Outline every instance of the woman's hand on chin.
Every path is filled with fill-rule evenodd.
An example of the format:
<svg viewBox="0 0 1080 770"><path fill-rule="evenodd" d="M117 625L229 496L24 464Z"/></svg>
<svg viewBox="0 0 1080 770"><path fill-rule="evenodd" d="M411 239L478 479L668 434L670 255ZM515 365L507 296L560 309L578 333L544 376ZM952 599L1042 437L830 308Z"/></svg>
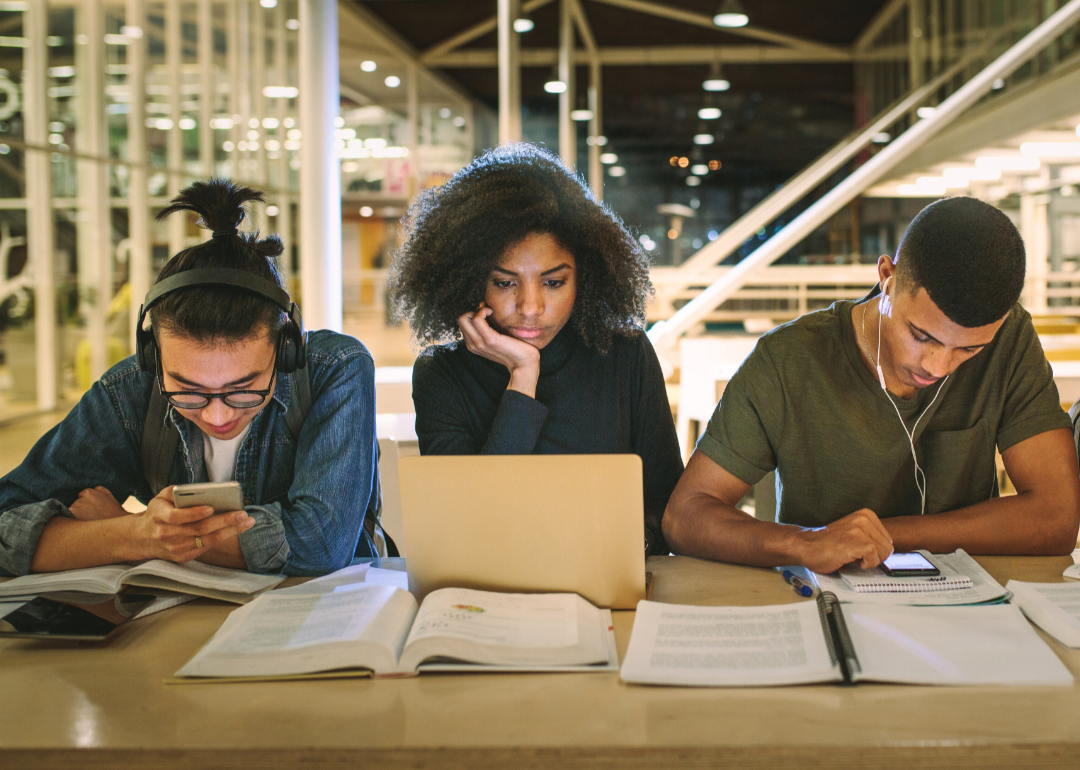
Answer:
<svg viewBox="0 0 1080 770"><path fill-rule="evenodd" d="M511 375L508 389L518 391L534 399L540 363L540 351L528 343L497 331L491 327L487 320L493 311L481 303L480 309L460 316L458 321L467 349L471 352L503 365L507 368Z"/></svg>

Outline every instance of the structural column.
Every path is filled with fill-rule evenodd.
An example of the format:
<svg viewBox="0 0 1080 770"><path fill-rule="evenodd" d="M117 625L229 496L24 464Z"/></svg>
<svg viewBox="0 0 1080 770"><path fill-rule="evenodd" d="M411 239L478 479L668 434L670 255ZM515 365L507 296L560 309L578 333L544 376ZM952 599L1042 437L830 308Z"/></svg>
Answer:
<svg viewBox="0 0 1080 770"><path fill-rule="evenodd" d="M574 64L574 30L571 0L560 0L560 25L558 69L559 80L565 84L565 89L559 96L559 141L560 155L566 167L573 169L576 165L576 128L570 114L574 108L576 93L576 70Z"/></svg>
<svg viewBox="0 0 1080 770"><path fill-rule="evenodd" d="M216 99L216 86L213 76L213 22L211 0L199 0L198 9L198 61L200 81L199 115L198 126L200 165L204 178L215 176L215 157L214 134L211 122L213 118ZM211 237L209 231L203 231L203 239Z"/></svg>
<svg viewBox="0 0 1080 770"><path fill-rule="evenodd" d="M147 46L145 5L144 0L126 0L126 20L131 40L127 47L128 81L131 101L127 124L127 159L131 162L128 191L129 225L129 270L131 326L130 339L131 349L135 350L135 334L141 303L151 285L152 275L149 223L150 215L148 184L146 137L146 76Z"/></svg>
<svg viewBox="0 0 1080 770"><path fill-rule="evenodd" d="M166 163L170 170L168 188L170 197L179 193L185 179L177 171L183 167L183 133L180 127L182 94L182 37L180 0L167 0L165 8L165 56L167 72L169 113L172 124L166 135ZM174 215L167 220L170 257L182 251L186 244L187 215Z"/></svg>
<svg viewBox="0 0 1080 770"><path fill-rule="evenodd" d="M80 219L78 223L78 254L81 303L85 303L86 333L90 350L89 373L91 382L96 380L107 370L107 309L112 296L112 249L109 211L108 164L102 160L78 160L78 187ZM80 6L82 40L76 43L76 81L78 86L79 118L76 135L77 149L83 154L101 159L107 158L105 117L103 100L105 67L104 44L104 14L101 0L87 0Z"/></svg>
<svg viewBox="0 0 1080 770"><path fill-rule="evenodd" d="M27 151L25 156L27 211L28 255L34 278L35 314L36 393L38 409L51 410L57 406L57 342L55 288L53 215L50 190L51 174L49 153L41 151ZM44 3L31 3L25 13L28 46L24 51L26 75L23 92L24 102L25 138L27 142L41 146L46 144L47 134L47 18L48 8Z"/></svg>
<svg viewBox="0 0 1080 770"><path fill-rule="evenodd" d="M522 137L521 112L521 84L520 43L518 35L513 28L513 21L520 15L520 0L498 0L497 15L499 102L499 144L503 145L519 141Z"/></svg>
<svg viewBox="0 0 1080 770"><path fill-rule="evenodd" d="M592 115L589 124L588 163L588 176L590 185L597 200L603 200L604 177L603 166L600 160L601 148L599 142L603 132L602 125L602 69L599 60L593 60L590 64L590 84L588 94L589 109Z"/></svg>
<svg viewBox="0 0 1080 770"><path fill-rule="evenodd" d="M420 177L419 160L420 135L419 130L420 117L419 112L419 67L415 60L408 60L406 64L406 83L407 119L409 128L408 145L408 174L407 195L410 200L416 195L419 190Z"/></svg>
<svg viewBox="0 0 1080 770"><path fill-rule="evenodd" d="M293 245L292 222L292 197L289 193L290 185L289 152L284 148L287 131L286 123L289 100L285 98L277 98L276 115L278 122L276 137L280 145L277 163L277 204L279 211L277 219L277 230L283 245L283 254L279 264L288 281L292 279L292 249ZM276 9L275 28L276 85L284 87L289 85L286 26L286 16L284 4L279 2Z"/></svg>
<svg viewBox="0 0 1080 770"><path fill-rule="evenodd" d="M337 0L300 0L300 96L300 114L302 135L300 193L300 249L302 308L308 328L340 331L342 327L342 309L341 198L339 162L336 154L334 121L339 112L339 90Z"/></svg>

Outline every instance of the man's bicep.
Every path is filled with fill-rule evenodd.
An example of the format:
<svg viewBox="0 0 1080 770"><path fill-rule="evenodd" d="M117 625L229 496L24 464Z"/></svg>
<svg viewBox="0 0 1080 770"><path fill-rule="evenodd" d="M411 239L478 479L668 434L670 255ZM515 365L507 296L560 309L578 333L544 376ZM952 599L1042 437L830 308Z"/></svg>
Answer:
<svg viewBox="0 0 1080 770"><path fill-rule="evenodd" d="M735 506L747 493L751 486L700 451L695 451L691 457L673 495L684 501L691 497L702 496L710 497L729 505Z"/></svg>
<svg viewBox="0 0 1080 770"><path fill-rule="evenodd" d="M1064 493L1073 490L1080 496L1080 481L1076 451L1072 431L1062 428L1043 432L1019 442L1002 452L1002 460L1010 479L1020 494L1045 488L1057 488Z"/></svg>

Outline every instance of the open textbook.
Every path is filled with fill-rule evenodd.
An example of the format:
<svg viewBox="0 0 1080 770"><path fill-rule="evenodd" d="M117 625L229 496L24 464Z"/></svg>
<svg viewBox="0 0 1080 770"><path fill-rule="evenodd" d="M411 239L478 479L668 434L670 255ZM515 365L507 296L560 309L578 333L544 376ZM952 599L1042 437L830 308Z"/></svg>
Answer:
<svg viewBox="0 0 1080 770"><path fill-rule="evenodd" d="M1063 645L1072 648L1080 648L1080 583L1033 583L1010 580L1005 588L1013 593L1012 603L1018 606L1028 618Z"/></svg>
<svg viewBox="0 0 1080 770"><path fill-rule="evenodd" d="M1071 685L1074 677L1028 623L1018 609L1010 605L932 608L854 604L842 605L833 594L823 593L815 601L761 607L703 607L640 602L629 647L621 669L621 678L630 683L693 686L751 686L868 681L931 685Z"/></svg>
<svg viewBox="0 0 1080 770"><path fill-rule="evenodd" d="M0 600L11 601L17 598L28 599L41 594L68 591L104 594L116 594L126 585L150 588L158 588L240 604L248 603L258 594L282 582L283 576L254 574L246 571L215 566L196 561L178 564L160 560L150 560L137 565L124 564L28 575L0 583Z"/></svg>
<svg viewBox="0 0 1080 770"><path fill-rule="evenodd" d="M610 610L600 610L575 594L507 594L449 587L430 593L418 607L413 595L399 587L358 582L325 590L326 583L304 591L304 586L268 593L233 613L201 651L177 672L178 677L245 679L291 678L335 672L340 676L371 672L378 676L407 675L429 670L593 671L619 669Z"/></svg>
<svg viewBox="0 0 1080 770"><path fill-rule="evenodd" d="M946 590L934 586L922 591L864 592L856 591L849 583L852 573L877 573L881 570L872 570L849 572L849 581L837 573L831 574L810 573L822 591L834 593L840 601L879 604L925 606L955 606L1003 602L1008 596L1008 591L989 575L978 563L961 549L951 554L935 554L929 557L942 571L942 575L968 577L971 582L970 587L952 587ZM900 580L916 583L926 578L893 578L890 582ZM801 568L790 568L798 573Z"/></svg>

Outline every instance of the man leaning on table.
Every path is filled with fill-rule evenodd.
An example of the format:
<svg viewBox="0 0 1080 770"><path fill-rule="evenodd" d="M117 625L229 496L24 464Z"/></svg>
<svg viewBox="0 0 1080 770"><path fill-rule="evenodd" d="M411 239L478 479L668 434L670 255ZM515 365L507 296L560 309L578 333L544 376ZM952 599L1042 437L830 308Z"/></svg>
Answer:
<svg viewBox="0 0 1080 770"><path fill-rule="evenodd" d="M886 255L878 260L879 285L858 303L842 301L788 323L763 336L730 383L669 502L663 520L664 536L676 553L759 566L802 565L823 573L855 561L865 568L876 566L894 550L966 551L976 554L1065 555L1075 547L1080 516L1080 478L1070 425L1029 315L1017 302L1024 284L1025 252L1019 234L1003 212L972 198L946 198L927 207L910 223L894 260ZM777 522L754 520L735 507L751 486L777 470ZM995 446L1018 493L1014 496L998 497Z"/></svg>

